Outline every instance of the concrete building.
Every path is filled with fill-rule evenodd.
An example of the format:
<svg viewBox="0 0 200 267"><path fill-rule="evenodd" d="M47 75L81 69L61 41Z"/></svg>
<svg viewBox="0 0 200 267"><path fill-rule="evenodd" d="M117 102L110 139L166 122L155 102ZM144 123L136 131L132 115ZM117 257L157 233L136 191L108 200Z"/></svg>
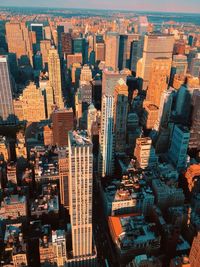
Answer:
<svg viewBox="0 0 200 267"><path fill-rule="evenodd" d="M108 175L112 177L114 170L114 150L115 146L114 141L115 141L114 132L114 97L112 96L107 95L103 95L102 100L101 124L101 128L100 132L99 141L100 146L99 147L98 168L98 172L100 176L104 177Z"/></svg>
<svg viewBox="0 0 200 267"><path fill-rule="evenodd" d="M104 94L113 96L114 94L115 87L120 79L123 79L125 82L126 84L127 75L121 72L115 71L113 71L109 69L105 68L103 71L102 84L102 95Z"/></svg>
<svg viewBox="0 0 200 267"><path fill-rule="evenodd" d="M198 151L200 150L200 119L199 115L200 109L200 88L193 90L192 101L192 116L191 120L190 137L189 148L192 149L194 149Z"/></svg>
<svg viewBox="0 0 200 267"><path fill-rule="evenodd" d="M78 258L90 256L94 255L94 249L92 229L92 209L93 175L93 159L92 148L93 146L88 136L86 131L74 131L69 133L69 188L70 218L72 230L72 248L73 258Z"/></svg>
<svg viewBox="0 0 200 267"><path fill-rule="evenodd" d="M6 30L6 36L8 45L8 49L10 53L16 53L17 57L17 59L19 59L24 56L27 56L27 60L31 62L32 62L32 57L33 53L32 48L32 43L30 34L27 27L26 27L25 23L23 23L11 21L12 22L7 22L5 26Z"/></svg>
<svg viewBox="0 0 200 267"><path fill-rule="evenodd" d="M142 123L145 127L147 129L153 129L158 119L159 108L155 105L153 104L149 101L145 101L143 104L144 109L143 114Z"/></svg>
<svg viewBox="0 0 200 267"><path fill-rule="evenodd" d="M81 70L80 81L80 85L89 83L92 79L92 72L89 66L88 65L84 65Z"/></svg>
<svg viewBox="0 0 200 267"><path fill-rule="evenodd" d="M123 79L120 79L117 83L114 93L114 122L115 142L115 153L121 153L125 152L126 148L126 129L127 125L128 107L128 87Z"/></svg>
<svg viewBox="0 0 200 267"><path fill-rule="evenodd" d="M61 204L64 208L69 209L69 161L68 148L60 148L58 152L59 173L60 185L60 200Z"/></svg>
<svg viewBox="0 0 200 267"><path fill-rule="evenodd" d="M200 53L199 53L197 54L196 54L195 58L192 59L190 67L190 73L192 76L200 78Z"/></svg>
<svg viewBox="0 0 200 267"><path fill-rule="evenodd" d="M150 70L149 84L148 86L146 99L158 107L160 106L161 96L163 92L167 89L170 77L171 67L171 58L159 57L161 58L156 58L152 59L152 64Z"/></svg>
<svg viewBox="0 0 200 267"><path fill-rule="evenodd" d="M11 74L10 74L8 58L7 56L1 56L0 54L0 123L14 123L15 121L14 117L14 113L12 97L12 93Z"/></svg>
<svg viewBox="0 0 200 267"><path fill-rule="evenodd" d="M178 54L180 55L173 55L172 66L172 74L175 75L175 74L182 75L186 75L187 69L188 67L187 56L183 55Z"/></svg>
<svg viewBox="0 0 200 267"><path fill-rule="evenodd" d="M53 95L54 103L58 108L62 109L64 106L63 98L62 93L61 74L60 60L59 57L57 50L55 48L51 48L49 51L48 64L49 77L50 85L53 89Z"/></svg>
<svg viewBox="0 0 200 267"><path fill-rule="evenodd" d="M49 40L41 40L40 43L40 50L42 55L42 59L43 67L46 71L47 70L48 64L48 59L49 51L51 47L51 41Z"/></svg>
<svg viewBox="0 0 200 267"><path fill-rule="evenodd" d="M175 125L172 136L172 140L171 145L169 150L169 154L168 154L170 159L173 163L175 167L179 170L185 169L186 167L187 155L187 151L189 143L190 138L190 134L189 129L180 125Z"/></svg>
<svg viewBox="0 0 200 267"><path fill-rule="evenodd" d="M106 67L111 67L115 72L118 68L118 62L119 44L119 34L115 32L109 32L106 34L105 45L106 43L105 61Z"/></svg>
<svg viewBox="0 0 200 267"><path fill-rule="evenodd" d="M104 61L105 61L105 44L104 42L102 43L96 43L95 46L95 51L96 61L101 61L99 62Z"/></svg>
<svg viewBox="0 0 200 267"><path fill-rule="evenodd" d="M18 99L13 100L15 114L19 120L20 121L34 122L38 122L46 119L45 106L45 101L44 96L41 89L36 87L37 86L33 83L29 83L23 91L22 95L20 95Z"/></svg>
<svg viewBox="0 0 200 267"><path fill-rule="evenodd" d="M140 168L144 169L148 167L151 168L151 167L155 167L158 163L158 158L155 153L155 150L152 145L152 141L151 138L147 137L143 138L137 138L136 142L136 146L134 151L134 155L136 158Z"/></svg>
<svg viewBox="0 0 200 267"><path fill-rule="evenodd" d="M68 144L68 132L74 129L74 117L72 108L69 109L65 109L55 110L52 114L52 120L53 124L52 128L53 132L53 144L59 146L67 146Z"/></svg>
<svg viewBox="0 0 200 267"><path fill-rule="evenodd" d="M80 53L76 53L72 55L67 55L67 67L68 69L71 68L74 63L78 63L82 64L83 58L82 59L82 54Z"/></svg>
<svg viewBox="0 0 200 267"><path fill-rule="evenodd" d="M143 55L141 63L141 68L137 70L137 76L138 76L143 79L143 89L147 89L150 79L151 75L151 71L152 61L154 58L163 57L171 59L172 57L173 48L174 44L174 37L175 36L166 34L158 33L152 32L154 33L149 33L145 35L144 42Z"/></svg>

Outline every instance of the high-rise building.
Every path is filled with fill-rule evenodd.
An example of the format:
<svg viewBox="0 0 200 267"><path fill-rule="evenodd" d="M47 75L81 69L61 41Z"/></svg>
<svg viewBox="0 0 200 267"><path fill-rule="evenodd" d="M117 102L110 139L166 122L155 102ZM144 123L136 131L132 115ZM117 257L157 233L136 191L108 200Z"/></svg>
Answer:
<svg viewBox="0 0 200 267"><path fill-rule="evenodd" d="M144 108L142 121L143 127L144 125L146 129L153 129L155 125L155 124L158 119L159 108L155 105L150 102L146 101L144 101L143 108Z"/></svg>
<svg viewBox="0 0 200 267"><path fill-rule="evenodd" d="M108 32L106 35L106 41L105 39L106 45L105 61L106 67L111 67L115 72L118 68L118 63L119 45L119 34L115 32Z"/></svg>
<svg viewBox="0 0 200 267"><path fill-rule="evenodd" d="M59 171L60 190L60 201L64 208L69 209L69 161L68 148L66 147L62 148L59 148L58 153Z"/></svg>
<svg viewBox="0 0 200 267"><path fill-rule="evenodd" d="M191 108L189 103L191 103L192 94L192 90L186 85L182 85L178 91L177 93L175 109L175 115L177 116L184 121L185 121L186 125L188 123L190 115L190 110Z"/></svg>
<svg viewBox="0 0 200 267"><path fill-rule="evenodd" d="M88 59L88 46L85 38L74 38L72 44L73 42L73 51L74 55L76 53L81 53L82 55L83 63L87 63Z"/></svg>
<svg viewBox="0 0 200 267"><path fill-rule="evenodd" d="M127 76L126 74L118 72L119 71L113 71L108 69L104 69L103 71L102 86L102 95L104 94L113 96L114 94L115 87L118 81L118 80L123 79L126 83Z"/></svg>
<svg viewBox="0 0 200 267"><path fill-rule="evenodd" d="M66 109L56 110L52 113L53 131L53 141L54 145L61 146L67 146L68 144L68 132L74 129L74 117L72 108L70 109Z"/></svg>
<svg viewBox="0 0 200 267"><path fill-rule="evenodd" d="M36 41L39 45L40 41L42 41L44 39L44 35L43 24L39 24L33 23L30 25L31 31L32 31L36 33Z"/></svg>
<svg viewBox="0 0 200 267"><path fill-rule="evenodd" d="M72 37L70 33L62 33L61 37L62 49L62 54L63 54L65 59L67 59L67 56L71 54L72 54Z"/></svg>
<svg viewBox="0 0 200 267"><path fill-rule="evenodd" d="M93 181L93 155L92 150L93 146L88 136L86 131L74 131L69 133L69 190L70 216L72 232L72 249L73 257L77 258L89 256L93 255L93 245L92 222L92 203Z"/></svg>
<svg viewBox="0 0 200 267"><path fill-rule="evenodd" d="M121 70L125 68L126 68L126 64L127 48L127 44L128 36L126 35L120 35L119 42L119 51L118 62L118 66L119 70Z"/></svg>
<svg viewBox="0 0 200 267"><path fill-rule="evenodd" d="M92 79L92 72L89 66L88 65L84 65L81 70L80 81L80 85L82 84L86 84L90 82Z"/></svg>
<svg viewBox="0 0 200 267"><path fill-rule="evenodd" d="M174 88L170 87L169 89L164 91L162 94L159 108L157 120L156 124L154 126L154 130L158 132L161 127L167 128L169 121L172 109L172 105L174 96Z"/></svg>
<svg viewBox="0 0 200 267"><path fill-rule="evenodd" d="M27 85L23 92L19 97L20 98L13 100L15 115L19 121L36 122L38 122L46 119L45 106L45 101L44 96L41 89L36 87L37 86L33 83L29 83L31 84Z"/></svg>
<svg viewBox="0 0 200 267"><path fill-rule="evenodd" d="M82 64L83 58L82 59L82 54L80 53L76 53L73 55L67 55L67 67L68 69L72 67L73 65L74 64L78 64L76 63Z"/></svg>
<svg viewBox="0 0 200 267"><path fill-rule="evenodd" d="M196 54L195 58L192 59L190 67L190 74L195 77L198 77L199 79L200 75L200 53L199 53L197 54Z"/></svg>
<svg viewBox="0 0 200 267"><path fill-rule="evenodd" d="M199 117L200 109L200 89L196 89L193 91L192 100L192 115L191 120L190 137L189 148L199 150L200 148L200 115Z"/></svg>
<svg viewBox="0 0 200 267"><path fill-rule="evenodd" d="M151 75L152 59L157 58L163 57L171 59L172 57L173 48L174 44L174 37L175 36L166 34L158 33L150 33L144 36L144 44L142 61L141 68L140 70L137 70L137 76L138 76L143 79L143 89L147 89Z"/></svg>
<svg viewBox="0 0 200 267"><path fill-rule="evenodd" d="M0 121L5 121L13 123L15 122L13 115L14 115L13 103L12 98L12 91L11 78L9 68L8 57L6 56L0 56Z"/></svg>
<svg viewBox="0 0 200 267"><path fill-rule="evenodd" d="M8 51L12 53L16 53L18 59L19 59L23 56L27 56L31 63L32 61L32 56L33 52L32 51L32 45L30 35L28 31L28 29L24 23L14 22L7 22L6 25L6 35L8 46Z"/></svg>
<svg viewBox="0 0 200 267"><path fill-rule="evenodd" d="M149 101L158 107L160 106L161 96L163 92L167 89L169 81L171 68L171 59L161 57L163 58L156 58L152 59L152 65L150 71L150 79L148 88L147 93L147 100Z"/></svg>
<svg viewBox="0 0 200 267"><path fill-rule="evenodd" d="M49 51L48 64L49 75L50 87L51 85L53 89L54 103L58 108L62 109L64 106L64 104L62 94L61 74L60 60L59 57L57 50L55 48L51 48Z"/></svg>
<svg viewBox="0 0 200 267"><path fill-rule="evenodd" d="M48 63L48 59L49 51L51 47L51 41L49 40L42 40L40 43L40 49L42 56L43 68L47 70Z"/></svg>
<svg viewBox="0 0 200 267"><path fill-rule="evenodd" d="M174 165L178 170L184 169L186 168L187 152L188 147L189 143L190 135L189 129L180 125L175 125L172 136L172 140L171 145L169 151L169 157L171 161L172 161Z"/></svg>
<svg viewBox="0 0 200 267"><path fill-rule="evenodd" d="M187 56L183 55L173 55L172 68L172 72L174 68L174 74L185 75L186 75L188 64L187 60Z"/></svg>
<svg viewBox="0 0 200 267"><path fill-rule="evenodd" d="M42 91L42 92L44 96L45 104L45 108L46 118L50 118L51 115L54 108L55 108L53 94L53 89L51 85L50 87L50 83L49 80L43 79L41 79L39 83L39 86Z"/></svg>
<svg viewBox="0 0 200 267"><path fill-rule="evenodd" d="M125 82L124 79L120 79L117 84L115 88L114 95L114 122L115 142L115 153L121 153L125 152L126 148L126 131L127 123L128 103L128 87Z"/></svg>
<svg viewBox="0 0 200 267"><path fill-rule="evenodd" d="M103 42L101 43L96 43L95 45L95 49L96 61L105 61L105 43Z"/></svg>
<svg viewBox="0 0 200 267"><path fill-rule="evenodd" d="M143 138L137 138L136 142L136 146L134 151L134 155L137 159L138 164L140 168L144 169L148 167L154 167L156 166L158 162L158 158L156 154L155 155L155 150L153 146L152 147L152 142L151 138L147 137Z"/></svg>
<svg viewBox="0 0 200 267"><path fill-rule="evenodd" d="M103 177L107 176L112 176L114 171L114 97L110 95L103 95L102 100L102 108L101 123L101 127L99 139L100 149L99 147L98 169L99 175Z"/></svg>
<svg viewBox="0 0 200 267"><path fill-rule="evenodd" d="M64 266L66 261L67 252L66 247L66 241L65 230L55 230L57 231L52 231L52 243L55 257L57 266L60 267Z"/></svg>
<svg viewBox="0 0 200 267"><path fill-rule="evenodd" d="M89 108L88 106L87 122L87 131L89 136L92 137L93 133L93 128L97 122L99 115L99 113L96 108L95 108L93 104L90 104Z"/></svg>
<svg viewBox="0 0 200 267"><path fill-rule="evenodd" d="M140 36L139 39L140 40L136 40L132 41L131 45L130 58L130 69L136 73L137 71L137 62L142 58L142 54L144 42L144 37Z"/></svg>

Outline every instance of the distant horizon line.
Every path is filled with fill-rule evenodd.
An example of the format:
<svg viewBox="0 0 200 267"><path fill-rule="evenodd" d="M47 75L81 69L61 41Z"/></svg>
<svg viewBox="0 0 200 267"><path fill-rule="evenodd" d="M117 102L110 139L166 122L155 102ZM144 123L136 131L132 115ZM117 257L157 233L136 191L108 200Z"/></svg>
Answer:
<svg viewBox="0 0 200 267"><path fill-rule="evenodd" d="M55 7L41 6L43 7L35 6L1 6L0 4L0 8L20 8L24 9L28 8L39 9L47 9L45 8L51 9L55 9L60 10L58 9L73 10L80 10L97 11L119 11L123 13L124 12L137 12L154 13L160 13L179 14L188 14L199 15L200 13L200 12L194 12L176 11L167 11L145 10L129 10L123 9L125 10L118 9L96 8L72 7Z"/></svg>

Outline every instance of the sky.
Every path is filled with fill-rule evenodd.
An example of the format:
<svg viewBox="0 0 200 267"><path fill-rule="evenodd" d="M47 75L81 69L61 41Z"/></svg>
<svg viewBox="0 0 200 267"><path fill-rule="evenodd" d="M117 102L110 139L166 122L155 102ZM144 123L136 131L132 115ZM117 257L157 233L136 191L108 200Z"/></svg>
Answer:
<svg viewBox="0 0 200 267"><path fill-rule="evenodd" d="M109 9L127 10L140 11L138 10L145 11L153 11L176 12L183 12L196 13L200 13L200 0L0 0L0 6L11 6L34 7L53 7L74 8Z"/></svg>

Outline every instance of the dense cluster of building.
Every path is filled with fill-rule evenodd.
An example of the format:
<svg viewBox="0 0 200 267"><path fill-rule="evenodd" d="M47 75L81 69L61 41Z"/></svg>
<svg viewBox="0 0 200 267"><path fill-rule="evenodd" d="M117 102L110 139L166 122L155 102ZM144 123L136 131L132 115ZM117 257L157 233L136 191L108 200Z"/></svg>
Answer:
<svg viewBox="0 0 200 267"><path fill-rule="evenodd" d="M181 24L171 21L161 25L152 25L146 16L131 16L124 14L115 14L115 19L103 16L91 17L73 16L69 18L41 14L33 15L17 15L0 9L0 265L20 267L52 266L67 267L86 266L168 267L200 267L200 103L200 27L190 24ZM104 233L101 232L100 216L105 223ZM101 242L102 234L107 238Z"/></svg>

